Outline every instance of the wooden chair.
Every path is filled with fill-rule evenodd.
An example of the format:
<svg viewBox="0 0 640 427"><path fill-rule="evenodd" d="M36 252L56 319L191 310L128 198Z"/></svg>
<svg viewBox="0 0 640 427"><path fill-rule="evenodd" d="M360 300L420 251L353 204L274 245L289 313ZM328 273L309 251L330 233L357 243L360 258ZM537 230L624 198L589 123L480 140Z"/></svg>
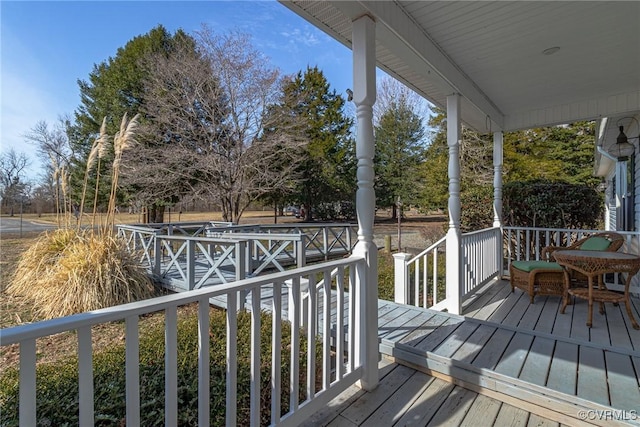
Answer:
<svg viewBox="0 0 640 427"><path fill-rule="evenodd" d="M513 292L517 287L530 295L530 303L534 303L534 295L555 295L562 296L564 292L564 270L553 258L554 251L574 249L585 250L616 251L624 244L624 238L618 233L608 231L594 234L579 240L569 246L550 246L543 248L541 254L543 260L529 261L513 261L510 266L510 284ZM587 278L576 272L572 272L571 282L578 283L586 282Z"/></svg>

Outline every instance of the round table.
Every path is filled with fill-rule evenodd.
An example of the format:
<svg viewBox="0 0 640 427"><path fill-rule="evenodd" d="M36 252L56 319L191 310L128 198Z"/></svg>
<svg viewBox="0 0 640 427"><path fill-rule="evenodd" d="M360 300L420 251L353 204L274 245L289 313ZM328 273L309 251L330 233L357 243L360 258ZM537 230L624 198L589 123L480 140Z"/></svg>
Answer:
<svg viewBox="0 0 640 427"><path fill-rule="evenodd" d="M589 304L587 326L592 328L592 311L594 302L604 303L608 302L617 303L624 302L627 313L635 330L640 328L633 315L629 298L629 290L631 279L640 269L640 257L626 253L582 250L559 250L554 252L553 256L558 263L565 268L565 289L562 308L560 312L564 313L570 295L587 300ZM593 279L607 273L627 273L623 294L605 289L594 289ZM588 288L570 288L569 274L567 270L575 270L588 277Z"/></svg>

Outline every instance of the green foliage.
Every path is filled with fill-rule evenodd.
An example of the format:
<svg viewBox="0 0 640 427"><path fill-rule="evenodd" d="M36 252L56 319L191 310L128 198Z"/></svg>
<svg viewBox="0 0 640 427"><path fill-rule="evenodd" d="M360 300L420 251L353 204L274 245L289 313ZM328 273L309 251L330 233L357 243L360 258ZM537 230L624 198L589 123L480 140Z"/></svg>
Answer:
<svg viewBox="0 0 640 427"><path fill-rule="evenodd" d="M413 204L417 203L418 187L418 166L422 161L424 153L424 131L421 118L416 115L408 106L404 97L400 97L398 101L390 103L389 107L382 115L379 123L375 130L376 154L374 160L376 179L375 184L376 202L379 207L390 207L394 206L398 197L406 204Z"/></svg>
<svg viewBox="0 0 640 427"><path fill-rule="evenodd" d="M594 189L601 179L592 175L594 144L594 122L578 122L573 124L505 133L503 143L504 219L512 225L534 225L548 227L592 227L597 223L602 213L602 197ZM461 225L463 232L491 226L493 217L492 202L493 161L492 156L493 143L491 135L482 135L463 127L462 143L460 149L461 191ZM426 152L426 159L421 168L423 186L421 192L420 203L424 209L447 208L448 195L448 150L446 138L445 110L434 109L436 114L430 117L429 126L436 131Z"/></svg>
<svg viewBox="0 0 640 427"><path fill-rule="evenodd" d="M493 211L493 187L489 185L468 185L461 193L461 232L468 232L491 227L493 223L494 212Z"/></svg>
<svg viewBox="0 0 640 427"><path fill-rule="evenodd" d="M395 293L395 279L394 260L391 253L384 252L380 252L378 259L378 298L383 300L394 301ZM444 299L446 295L446 270L445 265L446 261L445 257L438 257L437 300L440 301ZM428 302L431 305L433 301L433 277L429 273L427 290ZM420 274L419 281L420 291L418 297L422 303L424 296L424 277ZM433 258L429 256L426 267L427 271L433 271ZM415 264L409 268L409 274L413 279L415 272ZM414 304L414 301L409 301L410 304ZM423 264L420 268L425 268ZM413 281L411 287L413 288Z"/></svg>
<svg viewBox="0 0 640 427"><path fill-rule="evenodd" d="M148 77L149 71L141 60L153 52L171 52L177 44L193 44L193 40L180 29L172 36L163 26L159 25L146 34L135 37L124 46L118 49L115 56L95 65L87 80L78 80L81 99L81 104L75 112L75 124L69 129L70 143L76 155L73 161L71 173L71 189L75 192L81 191L87 160L92 144L99 132L103 119L107 118L107 133L113 135L119 130L120 120L126 112L131 117L142 111L145 81ZM100 186L98 190L98 206L105 206L111 184L107 174L101 171ZM87 199L92 206L94 198L95 173L89 177ZM112 149L104 158L102 168L110 171L113 158ZM127 196L121 192L121 201ZM81 196L77 193L75 199L79 200Z"/></svg>
<svg viewBox="0 0 640 427"><path fill-rule="evenodd" d="M557 182L536 181L538 182L513 182L505 184L503 191L503 208L505 225L553 228L597 228L603 213L603 203L602 194L598 192L592 187L586 185Z"/></svg>
<svg viewBox="0 0 640 427"><path fill-rule="evenodd" d="M302 138L308 141L303 154L304 158L296 174L297 180L292 199L305 204L307 219L311 219L314 207L321 203L328 203L352 200L355 193L355 169L356 165L355 145L350 133L352 120L344 114L345 100L334 90L330 90L330 86L322 72L316 67L308 67L304 74L300 72L289 82L284 85L282 102L277 106L283 117L294 117L298 119L294 129L288 129L289 132L296 132Z"/></svg>
<svg viewBox="0 0 640 427"><path fill-rule="evenodd" d="M378 263L378 298L383 300L394 301L394 283L395 279L394 264L394 260L392 254L387 252L379 252Z"/></svg>
<svg viewBox="0 0 640 427"><path fill-rule="evenodd" d="M595 136L595 122L577 122L569 125L532 129L524 131L505 133L504 138L504 150L505 182L518 181L533 181L537 180L556 181L594 186L600 183L600 178L593 176L593 171Z"/></svg>
<svg viewBox="0 0 640 427"><path fill-rule="evenodd" d="M78 425L78 409L77 358L73 357L62 362L51 364L42 364L37 367L37 415L40 425ZM94 354L95 426L121 425L124 421L126 408L124 396L126 391L125 354L124 345L115 345L105 350ZM140 365L141 426L164 425L164 322L158 322L141 334L140 347ZM178 318L178 425L186 426L197 425L198 349L197 317L193 315ZM212 310L209 332L210 342L210 407L211 425L225 425L226 330L225 312ZM242 311L238 316L238 425L249 425L251 314ZM270 418L271 384L271 316L263 313L261 317L261 400L262 424L269 424ZM0 376L0 426L18 426L18 370L12 367ZM289 410L288 386L290 379L290 324L282 322L282 414ZM300 399L305 399L306 379L306 357L300 357ZM301 353L306 354L306 341L303 333L301 339ZM316 346L317 365L321 367L320 346Z"/></svg>
<svg viewBox="0 0 640 427"><path fill-rule="evenodd" d="M430 116L428 124L431 129L431 142L426 149L424 162L420 166L419 170L421 185L420 199L419 203L424 210L446 209L448 202L448 150L446 138L446 125L444 112L438 109L434 109L435 115Z"/></svg>

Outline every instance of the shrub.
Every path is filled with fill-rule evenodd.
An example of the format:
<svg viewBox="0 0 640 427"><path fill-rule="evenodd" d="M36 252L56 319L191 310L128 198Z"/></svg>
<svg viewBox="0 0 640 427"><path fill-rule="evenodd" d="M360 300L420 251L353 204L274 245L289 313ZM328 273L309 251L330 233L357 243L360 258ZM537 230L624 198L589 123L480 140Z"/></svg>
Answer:
<svg viewBox="0 0 640 427"><path fill-rule="evenodd" d="M469 232L491 227L493 223L493 190L492 186L470 185L465 188L461 193L461 232Z"/></svg>
<svg viewBox="0 0 640 427"><path fill-rule="evenodd" d="M139 263L135 255L129 252L122 240L109 233L93 233L66 228L43 234L35 243L22 254L12 281L5 291L10 294L24 297L32 304L35 317L49 319L154 297L157 292L143 267Z"/></svg>
<svg viewBox="0 0 640 427"><path fill-rule="evenodd" d="M536 182L512 182L505 185L503 189L503 208L505 225L553 228L597 228L602 218L603 212L603 196L590 186L560 182L534 181Z"/></svg>
<svg viewBox="0 0 640 427"><path fill-rule="evenodd" d="M383 300L394 301L394 260L392 254L385 252L379 252L378 263L378 298Z"/></svg>
<svg viewBox="0 0 640 427"><path fill-rule="evenodd" d="M78 425L78 403L77 358L73 357L63 362L38 365L37 370L37 418L40 425ZM126 383L124 346L120 344L94 354L95 426L123 425L126 411L125 400ZM156 322L143 333L140 342L140 404L141 426L164 425L164 322ZM178 318L178 425L186 426L197 425L198 374L197 345L197 317L192 314ZM226 327L225 312L212 309L209 333L210 339L210 409L211 425L225 425L226 397ZM238 348L238 425L249 425L250 371L250 314L242 311L238 316L237 344ZM271 383L271 314L261 313L261 402L262 424L270 424ZM12 367L0 377L0 426L18 426L18 370ZM288 385L290 381L290 323L282 322L282 384L282 414L289 410ZM300 402L305 398L306 382L306 357L300 357ZM306 337L301 333L301 354L306 354ZM317 366L322 366L320 346L316 345Z"/></svg>

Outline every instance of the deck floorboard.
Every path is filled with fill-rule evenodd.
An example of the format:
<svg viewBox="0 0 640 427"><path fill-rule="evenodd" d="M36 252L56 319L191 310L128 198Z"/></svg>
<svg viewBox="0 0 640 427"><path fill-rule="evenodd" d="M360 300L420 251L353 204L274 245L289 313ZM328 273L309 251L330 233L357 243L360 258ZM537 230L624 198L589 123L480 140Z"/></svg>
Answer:
<svg viewBox="0 0 640 427"><path fill-rule="evenodd" d="M588 304L579 300L568 306L565 314L558 313L562 298L555 296L536 297L534 305L519 289L512 294L507 282L498 282L492 287L487 287L464 307L468 312L460 316L380 301L379 320L379 336L383 343L380 349L396 348L406 352L395 356L395 361L420 370L399 371L381 381L380 390L365 394L332 419L331 425L474 425L481 413L487 425L561 426L582 424L575 409L571 412L572 399L577 399L587 407L621 409L628 411L640 411L640 356L636 344L640 338L640 332L630 328L624 307L606 305L604 315L594 306L594 328L587 328L586 321ZM549 399L548 393L554 402L548 406L555 416L545 417L548 411L535 409ZM488 393L483 387L494 381L503 381L502 388L491 386ZM510 381L529 392L510 388ZM518 399L525 399L524 409L519 409ZM634 299L634 311L638 302Z"/></svg>
<svg viewBox="0 0 640 427"><path fill-rule="evenodd" d="M508 282L498 281L464 304L463 316L379 300L378 333L381 351L385 356L380 365L380 383L374 391L367 393L355 386L348 388L339 398L303 425L360 426L391 425L477 425L479 419L487 426L519 425L534 426L584 425L577 414L580 408L640 411L640 331L631 328L624 306L606 305L604 315L594 306L594 325L590 329L586 325L588 303L581 300L573 301L564 314L559 313L562 298L555 296L537 297L532 305L527 295L519 289L512 293ZM330 315L331 326L335 329L337 300L334 289L329 302L322 296L315 299L320 310L316 324L322 327L324 316ZM272 292L261 291L261 308L271 309ZM282 304L286 312L289 288L283 285ZM344 293L345 308L349 306L349 293ZM640 305L634 297L633 309L636 313ZM323 309L328 303L331 308L330 314ZM345 309L345 326L349 317Z"/></svg>

